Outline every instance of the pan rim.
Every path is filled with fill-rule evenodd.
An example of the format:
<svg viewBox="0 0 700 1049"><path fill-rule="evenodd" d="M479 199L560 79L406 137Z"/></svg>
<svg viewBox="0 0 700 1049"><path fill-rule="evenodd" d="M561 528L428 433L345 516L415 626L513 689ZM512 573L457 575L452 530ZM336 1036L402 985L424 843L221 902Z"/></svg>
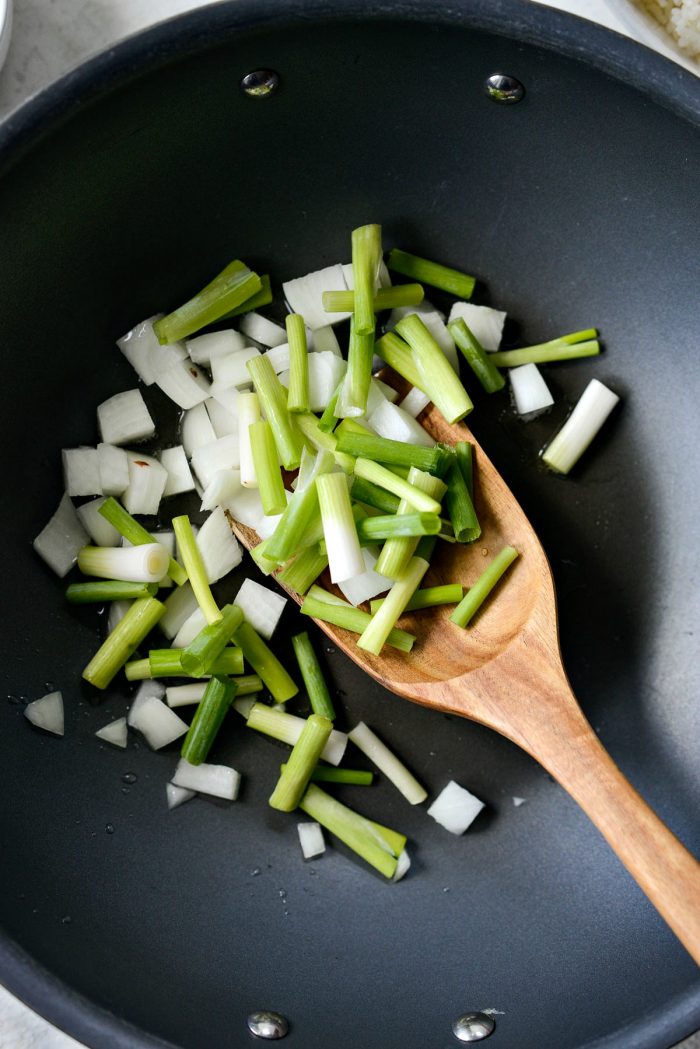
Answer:
<svg viewBox="0 0 700 1049"><path fill-rule="evenodd" d="M574 15L521 0L460 0L447 6L440 0L380 0L372 5L365 0L305 0L303 10L297 0L226 0L176 16L131 36L88 60L33 97L0 124L0 175L51 132L56 131L88 102L93 103L142 75L223 43L239 32L264 31L312 21L411 21L464 27L514 39L571 58L627 84L692 125L700 128L700 79L672 61L633 40ZM137 1028L85 998L46 969L0 930L0 979L8 989L48 1021L88 1046L98 1045L106 1049L178 1049L175 1045ZM674 1044L700 1027L700 986L671 999L661 1014L658 1010L642 1015L631 1024L579 1049L657 1049Z"/></svg>

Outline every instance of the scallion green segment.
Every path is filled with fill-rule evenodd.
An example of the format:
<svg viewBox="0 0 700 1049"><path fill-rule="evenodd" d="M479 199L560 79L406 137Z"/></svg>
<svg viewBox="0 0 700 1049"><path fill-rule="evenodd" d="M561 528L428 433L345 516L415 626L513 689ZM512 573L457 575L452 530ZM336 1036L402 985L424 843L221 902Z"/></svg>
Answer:
<svg viewBox="0 0 700 1049"><path fill-rule="evenodd" d="M329 453L319 453L310 481L303 490L298 487L287 504L273 534L266 542L265 556L282 565L301 548L310 544L306 541L311 530L320 519L318 496L315 479L332 468L333 460ZM322 534L322 530L314 534L314 542Z"/></svg>
<svg viewBox="0 0 700 1049"><path fill-rule="evenodd" d="M451 464L447 477L447 491L445 501L456 540L461 543L474 542L481 534L481 527L461 469L459 464L456 460Z"/></svg>
<svg viewBox="0 0 700 1049"><path fill-rule="evenodd" d="M125 538L133 545L141 545L154 543L158 540L126 511L126 509L112 496L106 498L99 510L100 514ZM170 558L168 568L168 575L177 586L184 584L188 578L185 568L172 558Z"/></svg>
<svg viewBox="0 0 700 1049"><path fill-rule="evenodd" d="M297 694L298 688L280 662L264 641L248 622L243 622L234 633L233 640L240 648L246 661L251 665L272 695L276 702L283 703Z"/></svg>
<svg viewBox="0 0 700 1049"><path fill-rule="evenodd" d="M384 838L376 829L371 822L329 795L315 784L311 782L299 803L301 809L342 841L343 843L390 880L396 871L397 858L390 852Z"/></svg>
<svg viewBox="0 0 700 1049"><path fill-rule="evenodd" d="M318 427L323 433L331 434L335 428L339 418L336 414L336 409L338 401L344 381L344 379L339 383L324 410L318 422Z"/></svg>
<svg viewBox="0 0 700 1049"><path fill-rule="evenodd" d="M314 618L334 625L354 633L362 634L371 621L370 615L362 610L351 606L337 605L306 596L301 606L301 612ZM388 645L404 652L410 652L416 639L414 635L399 629L392 629L385 640Z"/></svg>
<svg viewBox="0 0 700 1049"><path fill-rule="evenodd" d="M328 556L324 553L320 553L317 547L311 547L302 551L278 573L277 578L282 585L300 595L304 595L323 571L328 567Z"/></svg>
<svg viewBox="0 0 700 1049"><path fill-rule="evenodd" d="M348 348L348 365L335 409L340 417L362 416L366 414L367 402L372 376L372 363L374 355L374 330L364 335L359 334L356 329L355 316L353 315L350 322L350 332Z"/></svg>
<svg viewBox="0 0 700 1049"><path fill-rule="evenodd" d="M448 423L452 424L462 419L472 411L473 404L452 366L419 315L411 314L401 319L396 326L396 331L409 345L413 351L416 365L420 378L419 385L438 408Z"/></svg>
<svg viewBox="0 0 700 1049"><path fill-rule="evenodd" d="M76 604L109 602L119 600L133 600L155 596L158 590L158 584L136 583L117 580L103 580L94 582L74 583L67 587L65 596L68 601Z"/></svg>
<svg viewBox="0 0 700 1049"><path fill-rule="evenodd" d="M395 371L404 378L413 386L417 387L429 396L431 395L424 387L422 374L419 369L414 355L409 345L394 332L389 332L375 342L375 353L379 356Z"/></svg>
<svg viewBox="0 0 700 1049"><path fill-rule="evenodd" d="M378 312L384 310L418 305L423 301L424 291L420 283L413 283L377 289L374 294L373 305L373 312ZM322 293L322 302L324 310L329 313L338 312L353 312L355 305L355 291L349 291L327 291Z"/></svg>
<svg viewBox="0 0 700 1049"><path fill-rule="evenodd" d="M260 277L239 260L234 260L203 289L196 295L174 311L154 323L154 331L161 344L167 344L185 338L202 328L218 320L235 308L248 300L263 288Z"/></svg>
<svg viewBox="0 0 700 1049"><path fill-rule="evenodd" d="M502 389L505 384L505 379L493 362L492 356L486 352L462 318L458 319L447 326L455 343L462 353L470 367L486 392L492 393Z"/></svg>
<svg viewBox="0 0 700 1049"><path fill-rule="evenodd" d="M336 463L348 474L352 473L354 461L349 455L336 451L337 440L334 434L320 429L319 421L315 415L310 413L300 413L294 417L297 426L308 444L321 451L326 451L333 454Z"/></svg>
<svg viewBox="0 0 700 1049"><path fill-rule="evenodd" d="M438 538L437 536L424 536L419 541L415 551L415 555L428 561L432 558Z"/></svg>
<svg viewBox="0 0 700 1049"><path fill-rule="evenodd" d="M267 544L269 540L268 538L255 546L249 549L249 552L262 574L266 575L270 575L280 567L280 563L273 559L267 557Z"/></svg>
<svg viewBox="0 0 700 1049"><path fill-rule="evenodd" d="M467 592L460 603L450 616L450 620L461 627L466 627L470 621L494 588L504 573L517 557L519 553L513 547L507 546L495 557L473 585Z"/></svg>
<svg viewBox="0 0 700 1049"><path fill-rule="evenodd" d="M355 328L358 335L366 335L375 331L374 299L376 279L382 254L381 237L381 225L369 224L352 230L352 260L354 291L354 310Z"/></svg>
<svg viewBox="0 0 700 1049"><path fill-rule="evenodd" d="M128 681L147 680L153 677L150 670L150 663L148 658L142 658L142 659L130 661L124 664L124 670L125 676Z"/></svg>
<svg viewBox="0 0 700 1049"><path fill-rule="evenodd" d="M405 608L406 612L416 611L448 604L455 604L461 602L463 595L463 586L458 583L451 583L416 589ZM371 599L370 611L373 616L380 609L384 602L385 598Z"/></svg>
<svg viewBox="0 0 700 1049"><path fill-rule="evenodd" d="M282 464L286 470L295 470L300 464L303 440L295 423L295 419L287 409L287 393L278 378L270 361L265 354L247 361L246 365L267 420L271 427Z"/></svg>
<svg viewBox="0 0 700 1049"><path fill-rule="evenodd" d="M215 659L205 674L188 674L182 666L182 655L184 648L151 649L147 659L127 664L125 671L128 680L139 680L166 677L206 677L214 674L227 675L241 675L244 668L243 654L239 647L227 646Z"/></svg>
<svg viewBox="0 0 700 1049"><path fill-rule="evenodd" d="M220 320L229 319L260 308L271 303L273 299L270 276L268 275L260 275L261 286L260 290L247 299L239 306L233 309L218 319Z"/></svg>
<svg viewBox="0 0 700 1049"><path fill-rule="evenodd" d="M260 420L249 425L250 444L254 468L264 515L274 515L281 514L287 506L285 491L273 432L269 422Z"/></svg>
<svg viewBox="0 0 700 1049"><path fill-rule="evenodd" d="M165 605L153 597L135 600L122 619L107 637L98 651L85 668L82 677L97 688L105 689L119 670L128 660L165 612Z"/></svg>
<svg viewBox="0 0 700 1049"><path fill-rule="evenodd" d="M392 579L396 579L402 574L415 552L419 541L419 537L405 537L395 536L388 539L383 546L375 568L378 573ZM412 466L409 472L408 485L439 503L445 494L447 486L443 480ZM397 512L397 517L410 514L414 508L408 499L404 498L400 502ZM441 522L438 517L438 529Z"/></svg>
<svg viewBox="0 0 700 1049"><path fill-rule="evenodd" d="M421 512L439 514L441 507L440 502L425 493L409 482L397 476L384 466L364 458L357 458L355 465L355 471L356 475L381 487L403 499L414 509Z"/></svg>
<svg viewBox="0 0 700 1049"><path fill-rule="evenodd" d="M385 515L396 514L401 500L395 495L360 477L355 476L351 492L352 499L380 511Z"/></svg>
<svg viewBox="0 0 700 1049"><path fill-rule="evenodd" d="M441 528L441 520L436 514L416 513L406 513L397 515L384 515L364 518L357 523L357 532L361 543L371 544L383 539L388 539L394 537L419 537L425 535L438 535Z"/></svg>
<svg viewBox="0 0 700 1049"><path fill-rule="evenodd" d="M181 556L184 562L188 577L199 606L208 623L212 623L219 619L221 614L211 592L206 571L189 519L188 515L181 515L172 519L172 523Z"/></svg>
<svg viewBox="0 0 700 1049"><path fill-rule="evenodd" d="M318 584L314 584L309 590L308 595L308 599L316 599L320 601L348 608L353 608L350 602L325 589Z"/></svg>
<svg viewBox="0 0 700 1049"><path fill-rule="evenodd" d="M418 587L429 566L428 562L413 556L400 576L396 580L380 608L373 616L357 642L358 647L375 655L379 655L397 621L404 611L408 602Z"/></svg>
<svg viewBox="0 0 700 1049"><path fill-rule="evenodd" d="M221 618L204 627L182 651L181 660L182 669L187 676L202 677L211 672L211 668L223 652L233 634L243 622L243 612L237 605L229 604L221 608Z"/></svg>
<svg viewBox="0 0 700 1049"><path fill-rule="evenodd" d="M462 473L471 500L474 501L474 479L473 446L468 442L457 442L453 448L456 459Z"/></svg>
<svg viewBox="0 0 700 1049"><path fill-rule="evenodd" d="M515 367L529 363L541 364L594 356L600 354L600 345L596 338L597 333L596 329L589 329L567 335L551 341L513 350L499 351L489 354L490 359L497 367Z"/></svg>
<svg viewBox="0 0 700 1049"><path fill-rule="evenodd" d="M319 764L313 770L310 776L310 782L322 782L363 786L370 786L373 782L374 774L370 771L354 769L338 768ZM284 762L280 767L282 772L287 768Z"/></svg>
<svg viewBox="0 0 700 1049"><path fill-rule="evenodd" d="M285 320L290 357L290 373L287 403L288 410L293 413L309 411L309 376L308 349L306 333L303 317L298 314L288 314Z"/></svg>
<svg viewBox="0 0 700 1049"><path fill-rule="evenodd" d="M351 455L390 465L410 467L414 466L422 470L433 473L438 472L445 458L449 458L450 453L446 453L445 449L438 445L431 448L413 445L404 442L376 436L364 430L354 432L341 425L336 436L338 437L337 450Z"/></svg>
<svg viewBox="0 0 700 1049"><path fill-rule="evenodd" d="M192 721L181 748L181 757L193 765L200 765L207 757L237 691L237 685L231 678L216 674L208 682L204 694L197 707Z"/></svg>
<svg viewBox="0 0 700 1049"><path fill-rule="evenodd" d="M329 718L313 713L306 721L299 738L292 751L269 800L269 806L281 811L291 812L298 806L332 730L332 722Z"/></svg>
<svg viewBox="0 0 700 1049"><path fill-rule="evenodd" d="M433 262L398 249L394 249L389 253L387 264L390 269L404 276L447 292L463 300L467 300L471 297L475 284L475 278L456 269Z"/></svg>
<svg viewBox="0 0 700 1049"><path fill-rule="evenodd" d="M307 632L303 632L292 637L294 651L311 706L313 712L333 721L335 717L335 712L324 676Z"/></svg>

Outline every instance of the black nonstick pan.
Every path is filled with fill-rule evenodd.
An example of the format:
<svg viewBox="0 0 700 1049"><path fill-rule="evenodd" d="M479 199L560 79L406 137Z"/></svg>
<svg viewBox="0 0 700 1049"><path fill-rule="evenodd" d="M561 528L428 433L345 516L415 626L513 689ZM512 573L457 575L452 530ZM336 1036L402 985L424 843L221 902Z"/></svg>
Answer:
<svg viewBox="0 0 700 1049"><path fill-rule="evenodd" d="M62 80L0 128L0 324L3 475L0 781L0 979L33 1007L92 1048L242 1049L254 1043L245 1020L255 1010L274 1009L289 1020L289 1049L450 1049L454 1019L471 1010L491 1011L494 1049L665 1049L700 1026L698 969L580 811L540 768L512 745L477 725L428 712L384 692L315 633L339 701L341 727L362 718L375 726L435 794L453 777L488 803L486 811L462 839L448 835L383 781L362 796L362 811L408 834L414 865L404 882L388 886L339 846L311 865L300 860L295 823L265 806L281 750L247 736L238 718L211 757L244 773L242 797L229 807L198 799L168 814L164 792L176 755L101 747L93 732L127 707L129 688L118 685L99 703L78 682L98 639L94 617L65 610L62 584L37 560L30 545L61 497L60 447L96 443L94 406L135 379L113 342L137 320L178 304L235 256L279 281L348 257L348 230L365 221L382 222L386 243L458 265L480 277L479 298L509 311L509 342L533 342L596 324L606 347L600 359L548 369L557 409L529 425L479 400L472 428L524 507L543 541L556 577L565 665L587 715L623 771L691 851L700 852L700 685L698 653L699 399L700 81L643 48L580 20L513 0L348 2L242 0L199 10L128 41ZM569 480L538 468L537 452L593 374L622 394L623 406ZM65 692L66 738L41 737L24 719L22 701L44 694L49 684ZM494 73L516 77L526 91L518 104L500 104L485 93L484 82ZM257 69L278 73L279 87L267 96L244 94L241 79ZM280 630L287 638L301 623L291 608Z"/></svg>

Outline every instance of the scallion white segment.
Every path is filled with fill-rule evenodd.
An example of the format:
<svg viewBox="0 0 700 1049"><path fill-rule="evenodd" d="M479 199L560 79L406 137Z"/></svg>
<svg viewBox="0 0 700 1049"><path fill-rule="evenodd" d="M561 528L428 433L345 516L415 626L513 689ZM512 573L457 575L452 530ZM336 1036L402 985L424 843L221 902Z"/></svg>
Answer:
<svg viewBox="0 0 700 1049"><path fill-rule="evenodd" d="M430 404L430 397L417 387L413 387L398 405L405 412L415 418Z"/></svg>
<svg viewBox="0 0 700 1049"><path fill-rule="evenodd" d="M341 473L328 473L317 476L316 482L327 554L332 582L339 583L365 572L365 565L358 539L345 475Z"/></svg>
<svg viewBox="0 0 700 1049"><path fill-rule="evenodd" d="M158 314L143 321L138 324L117 341L118 346L145 385L152 385L155 380L155 366L153 354L158 351L159 343L153 329L153 323L161 318L163 314Z"/></svg>
<svg viewBox="0 0 700 1049"><path fill-rule="evenodd" d="M194 483L183 445L164 449L160 454L160 461L167 472L168 476L163 493L164 497L171 496L194 490Z"/></svg>
<svg viewBox="0 0 700 1049"><path fill-rule="evenodd" d="M212 375L215 383L224 388L230 387L249 386L251 381L246 365L247 361L260 356L260 351L253 347L248 347L226 355L215 358L212 362Z"/></svg>
<svg viewBox="0 0 700 1049"><path fill-rule="evenodd" d="M100 479L97 449L86 447L62 449L62 457L65 489L67 494L72 497L103 495Z"/></svg>
<svg viewBox="0 0 700 1049"><path fill-rule="evenodd" d="M95 732L96 737L105 742L122 749L127 748L127 722L125 717L121 717L107 724Z"/></svg>
<svg viewBox="0 0 700 1049"><path fill-rule="evenodd" d="M33 548L59 577L63 578L76 562L80 550L87 544L89 537L78 516L70 498L64 494L55 513L33 542Z"/></svg>
<svg viewBox="0 0 700 1049"><path fill-rule="evenodd" d="M181 787L176 786L172 783L166 784L166 796L168 809L171 810L190 800L196 796L196 791Z"/></svg>
<svg viewBox="0 0 700 1049"><path fill-rule="evenodd" d="M251 707L247 720L248 727L294 747L306 723L305 719L281 710L276 710L256 701ZM346 750L348 735L333 728L321 755L322 760L336 766L340 763Z"/></svg>
<svg viewBox="0 0 700 1049"><path fill-rule="evenodd" d="M427 813L437 822L452 834L459 835L464 833L485 806L479 799L455 782L451 780L427 809Z"/></svg>
<svg viewBox="0 0 700 1049"><path fill-rule="evenodd" d="M291 311L302 315L309 328L313 331L319 328L337 324L349 318L350 313L328 313L323 309L322 296L325 291L348 290L341 265L333 265L287 282L283 284L283 293ZM286 335L282 341L286 341Z"/></svg>
<svg viewBox="0 0 700 1049"><path fill-rule="evenodd" d="M184 413L181 426L181 440L188 458L192 458L194 452L198 448L216 441L217 437L211 422L204 403L202 403Z"/></svg>
<svg viewBox="0 0 700 1049"><path fill-rule="evenodd" d="M97 407L98 424L102 440L106 444L120 445L149 438L155 433L155 424L146 405L140 390L136 389L116 394L103 402Z"/></svg>
<svg viewBox="0 0 700 1049"><path fill-rule="evenodd" d="M598 380L592 379L584 391L576 406L564 425L543 453L542 459L550 469L563 474L567 474L588 447L619 400L619 396Z"/></svg>
<svg viewBox="0 0 700 1049"><path fill-rule="evenodd" d="M192 765L184 759L180 759L171 783L176 786L232 801L237 798L241 776L235 769L225 766L203 763L197 766Z"/></svg>
<svg viewBox="0 0 700 1049"><path fill-rule="evenodd" d="M231 529L223 509L219 506L208 517L197 534L196 541L202 558L209 583L213 583L226 575L242 561L242 551Z"/></svg>
<svg viewBox="0 0 700 1049"><path fill-rule="evenodd" d="M208 684L206 681L188 683L183 685L166 687L165 694L166 702L172 709L181 706L197 704L201 701Z"/></svg>
<svg viewBox="0 0 700 1049"><path fill-rule="evenodd" d="M58 736L64 736L64 710L62 694L60 691L55 691L29 703L24 710L25 717L35 726Z"/></svg>
<svg viewBox="0 0 700 1049"><path fill-rule="evenodd" d="M410 868L411 864L410 857L405 847L398 856L397 859L398 860L396 870L392 879L393 882L400 881L406 874Z"/></svg>
<svg viewBox="0 0 700 1049"><path fill-rule="evenodd" d="M254 311L251 311L241 317L239 325L241 331L254 341L266 347L272 347L283 344L288 340L285 329Z"/></svg>
<svg viewBox="0 0 700 1049"><path fill-rule="evenodd" d="M112 495L117 496L122 494L128 485L129 479L127 454L122 448L106 443L98 443L97 450L99 476L102 494L106 496Z"/></svg>
<svg viewBox="0 0 700 1049"><path fill-rule="evenodd" d="M246 342L243 334L231 329L223 331L209 333L186 340L185 344L190 359L196 364L208 367L215 359L245 348Z"/></svg>
<svg viewBox="0 0 700 1049"><path fill-rule="evenodd" d="M374 409L368 417L369 425L379 436L416 446L433 447L436 443L414 417L400 407L385 400Z"/></svg>
<svg viewBox="0 0 700 1049"><path fill-rule="evenodd" d="M304 859L311 859L324 853L326 849L325 843L321 826L316 822L305 822L298 823L297 827L301 849Z"/></svg>
<svg viewBox="0 0 700 1049"><path fill-rule="evenodd" d="M152 695L145 698L139 705L136 713L131 715L129 724L143 735L150 747L154 750L162 749L186 733L189 726L160 699Z"/></svg>
<svg viewBox="0 0 700 1049"><path fill-rule="evenodd" d="M425 299L423 302L415 306L395 308L390 315L388 327L392 328L404 317L414 313L419 315L424 324L440 347L455 371L459 374L459 369L457 349L453 339L444 321L444 316Z"/></svg>
<svg viewBox="0 0 700 1049"><path fill-rule="evenodd" d="M192 457L192 465L201 484L205 487L209 484L216 472L225 469L239 468L239 447L238 434L234 433L225 437L219 438L208 444L200 446L194 450Z"/></svg>
<svg viewBox="0 0 700 1049"><path fill-rule="evenodd" d="M365 571L338 584L339 588L347 600L355 607L389 590L393 584L393 580L381 575L374 570L378 558L367 548L363 547L361 551L365 566Z"/></svg>
<svg viewBox="0 0 700 1049"><path fill-rule="evenodd" d="M530 363L509 370L509 375L514 403L518 414L531 417L545 410L553 404L554 400L536 364Z"/></svg>
<svg viewBox="0 0 700 1049"><path fill-rule="evenodd" d="M238 592L233 603L241 608L247 622L266 640L270 640L287 604L287 598L248 578L243 583Z"/></svg>
<svg viewBox="0 0 700 1049"><path fill-rule="evenodd" d="M165 601L166 611L159 621L158 626L162 633L169 639L174 638L183 624L198 607L198 604L190 583L188 582L176 588L173 592Z"/></svg>
<svg viewBox="0 0 700 1049"><path fill-rule="evenodd" d="M162 699L165 694L165 686L159 680L145 680L140 685L131 703L127 716L127 723L129 727L134 727L140 716L140 711L143 705L151 698Z"/></svg>
<svg viewBox="0 0 700 1049"><path fill-rule="evenodd" d="M218 506L232 498L241 489L241 472L234 469L218 470L209 481L202 495L201 510L213 510Z"/></svg>
<svg viewBox="0 0 700 1049"><path fill-rule="evenodd" d="M348 733L348 737L377 767L394 785L412 805L422 803L427 797L427 792L405 766L364 722L360 722L355 728Z"/></svg>
<svg viewBox="0 0 700 1049"><path fill-rule="evenodd" d="M499 349L506 317L506 313L489 307L458 301L452 306L448 320L449 324L461 317L485 351L495 351Z"/></svg>
<svg viewBox="0 0 700 1049"><path fill-rule="evenodd" d="M210 397L204 402L217 439L234 434L238 432L238 409L239 391L231 390L236 397L235 406L232 402L228 408L224 407L216 398ZM236 407L236 413L230 411L232 407Z"/></svg>
<svg viewBox="0 0 700 1049"><path fill-rule="evenodd" d="M125 508L131 514L157 515L161 499L168 477L167 470L154 458L144 454L128 451L129 484L123 494L122 500Z"/></svg>
<svg viewBox="0 0 700 1049"><path fill-rule="evenodd" d="M102 547L115 547L120 545L122 538L118 530L105 519L99 511L105 501L105 497L99 497L78 507L76 512L88 534L96 545Z"/></svg>
<svg viewBox="0 0 700 1049"><path fill-rule="evenodd" d="M169 561L168 551L158 542L126 547L99 547L85 546L78 555L78 565L83 574L102 578L134 582L153 583L159 582L167 572Z"/></svg>

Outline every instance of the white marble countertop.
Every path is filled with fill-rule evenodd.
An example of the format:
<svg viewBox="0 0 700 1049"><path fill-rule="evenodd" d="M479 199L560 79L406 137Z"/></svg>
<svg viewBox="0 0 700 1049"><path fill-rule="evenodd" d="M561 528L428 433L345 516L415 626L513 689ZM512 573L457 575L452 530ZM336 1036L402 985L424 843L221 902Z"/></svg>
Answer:
<svg viewBox="0 0 700 1049"><path fill-rule="evenodd" d="M6 62L0 73L0 119L35 93L94 53L139 30L187 10L202 6L212 0L15 0L12 34ZM78 1043L42 1020L0 986L0 1049L81 1049ZM573 12L643 41L671 57L679 58L653 28L633 16L626 16L624 3L619 0L547 0L550 6ZM685 1042L677 1049L700 1049L700 1033Z"/></svg>

